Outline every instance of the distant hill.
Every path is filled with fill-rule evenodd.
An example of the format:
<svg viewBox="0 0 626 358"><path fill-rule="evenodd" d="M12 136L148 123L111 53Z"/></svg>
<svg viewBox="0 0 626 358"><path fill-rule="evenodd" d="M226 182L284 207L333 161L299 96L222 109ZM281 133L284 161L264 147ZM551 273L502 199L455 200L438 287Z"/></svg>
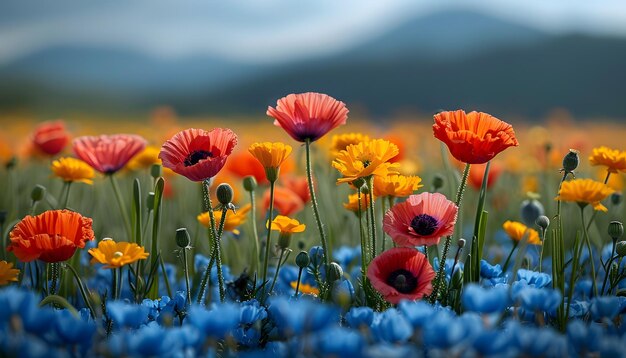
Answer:
<svg viewBox="0 0 626 358"><path fill-rule="evenodd" d="M182 113L262 113L279 98L291 92L321 91L366 109L375 116L384 116L400 109L414 109L426 112L455 108L478 109L499 114L541 115L556 107L564 107L578 115L626 117L623 85L626 81L626 39L576 35L556 36L472 12L454 11L413 18L382 34L334 54L298 62L269 65L250 65L203 56L180 59L158 59L129 50L70 46L51 48L0 67L0 109L22 107L59 111L115 111L144 110L156 105L169 104Z"/></svg>

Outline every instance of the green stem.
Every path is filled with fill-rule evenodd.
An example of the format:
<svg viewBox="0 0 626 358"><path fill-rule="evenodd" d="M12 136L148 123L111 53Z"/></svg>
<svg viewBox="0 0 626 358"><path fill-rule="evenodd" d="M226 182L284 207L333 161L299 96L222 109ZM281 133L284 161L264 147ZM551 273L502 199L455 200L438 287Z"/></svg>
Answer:
<svg viewBox="0 0 626 358"><path fill-rule="evenodd" d="M225 206L222 210L222 214L219 227L217 236L214 239L214 251L215 261L217 268L218 283L219 285L220 302L224 303L225 297L225 291L223 274L222 270L221 251L221 237L224 228L226 215L228 210ZM213 216L213 212L211 208L209 211L211 217ZM215 218L212 218L213 223ZM209 201L210 204L210 198Z"/></svg>
<svg viewBox="0 0 626 358"><path fill-rule="evenodd" d="M580 232L577 232L574 244L573 250L574 256L571 263L572 267L567 298L567 303L566 308L564 314L564 321L568 319L569 315L571 302L573 295L574 288L577 277L577 271L579 264L579 259L582 252L582 245L580 242Z"/></svg>
<svg viewBox="0 0 626 358"><path fill-rule="evenodd" d="M610 258L608 262L604 267L605 271L605 278L604 278L602 287L600 293L602 295L604 295L604 293L607 281L609 275L612 262L614 261L616 249L616 242L618 242L614 239L613 238L613 242L611 254Z"/></svg>
<svg viewBox="0 0 626 358"><path fill-rule="evenodd" d="M190 282L188 268L188 261L187 248L182 248L183 262L183 267L185 279L187 298L187 303L190 304L192 303L191 296L190 286Z"/></svg>
<svg viewBox="0 0 626 358"><path fill-rule="evenodd" d="M299 290L300 283L303 269L301 266L299 269L297 282L295 292L295 297L297 298Z"/></svg>
<svg viewBox="0 0 626 358"><path fill-rule="evenodd" d="M250 191L251 214L251 218L253 234L254 242L254 252L253 259L251 265L252 265L251 272L256 272L260 266L260 256L258 231L256 223L257 223L256 216L256 206L255 199L254 190Z"/></svg>
<svg viewBox="0 0 626 358"><path fill-rule="evenodd" d="M64 183L64 187L66 187L65 192L65 194L61 208L62 209L64 209L68 207L68 206L70 195L72 181L68 181Z"/></svg>
<svg viewBox="0 0 626 358"><path fill-rule="evenodd" d="M118 280L118 278L117 269L113 268L112 270L111 268L112 278L112 289L111 300L115 300L117 296Z"/></svg>
<svg viewBox="0 0 626 358"><path fill-rule="evenodd" d="M51 284L50 289L48 293L50 295L55 295L56 293L57 287L57 283L59 276L59 263L53 262L55 263L50 263L51 277Z"/></svg>
<svg viewBox="0 0 626 358"><path fill-rule="evenodd" d="M386 241L386 237L383 224L382 226L381 224L381 253L385 251ZM386 206L385 197L381 198L381 214L382 212L381 218L385 219L384 218L386 210Z"/></svg>
<svg viewBox="0 0 626 358"><path fill-rule="evenodd" d="M374 181L373 176L370 176L367 181L368 182L369 192L368 198L369 200L369 207L368 209L370 217L371 233L372 257L372 259L376 257L376 224L374 207L373 190Z"/></svg>
<svg viewBox="0 0 626 358"><path fill-rule="evenodd" d="M281 250L277 264L277 266L275 271L273 280L272 284L268 293L268 297L269 296L272 294L278 275L280 268L282 264L283 254L284 256L285 249L281 249Z"/></svg>
<svg viewBox="0 0 626 358"><path fill-rule="evenodd" d="M271 248L271 233L273 222L274 193L275 187L275 182L271 180L270 185L270 195L268 213L268 217L266 242L264 263L263 272L263 279L262 283L264 286L267 282L267 275L269 263L269 259Z"/></svg>
<svg viewBox="0 0 626 358"><path fill-rule="evenodd" d="M128 237L128 238L132 237L132 231L131 226L124 202L116 180L113 174L109 174L108 176L110 180L115 195L117 200L121 215L123 218L124 223Z"/></svg>
<svg viewBox="0 0 626 358"><path fill-rule="evenodd" d="M513 253L517 247L519 243L518 241L514 241L513 246L506 259L502 268L502 272L506 272L506 268L507 269L511 258Z"/></svg>
<svg viewBox="0 0 626 358"><path fill-rule="evenodd" d="M591 264L591 269L592 283L594 294L594 296L598 297L598 292L597 288L596 279L595 265L591 246L587 230L584 219L584 208L582 205L580 208L581 220L585 242L587 248L589 253L589 260Z"/></svg>
<svg viewBox="0 0 626 358"><path fill-rule="evenodd" d="M80 292L82 297L90 312L91 317L94 319L96 318L94 309L92 305L88 295L87 295L85 287L80 277L74 268L70 265L65 265L65 267L69 269L69 270L72 274L75 280Z"/></svg>
<svg viewBox="0 0 626 358"><path fill-rule="evenodd" d="M210 183L208 179L202 183L203 205L203 210L209 213L210 221L208 230L209 236L209 244L213 246L210 256L210 261L203 275L201 282L200 289L198 293L197 302L199 304L201 303L210 277L210 273L213 264L217 259L217 254L215 241L218 235L215 231L215 219L213 213L208 189ZM227 215L223 214L220 221L220 226L223 227L223 223ZM221 264L218 268L218 281L221 270ZM217 247L219 250L219 241ZM220 265L221 263L221 256L220 258Z"/></svg>
<svg viewBox="0 0 626 358"><path fill-rule="evenodd" d="M542 242L539 261L539 272L542 272L542 264L544 252L546 235L546 230L542 228L541 231L541 240Z"/></svg>
<svg viewBox="0 0 626 358"><path fill-rule="evenodd" d="M323 226L320 216L316 197L314 189L311 166L310 150L311 140L307 138L305 142L306 162L306 172L310 195L315 218L316 222L320 235L321 242L324 253L324 259L325 267L328 268L330 264L329 258L330 256L329 248L328 248Z"/></svg>
<svg viewBox="0 0 626 358"><path fill-rule="evenodd" d="M431 303L434 303L437 299L439 291L443 285L443 281L445 280L445 265L447 254L449 250L450 245L452 236L447 236L445 240L444 246L441 258L439 261L439 269L437 275L435 279L435 286L432 293L431 298ZM466 185L471 165L468 162L465 167L461 181L457 191L455 203L460 212L460 206L463 195Z"/></svg>
<svg viewBox="0 0 626 358"><path fill-rule="evenodd" d="M357 190L358 212L359 223L359 227L361 243L361 259L362 263L361 268L361 273L364 278L365 276L368 262L367 257L368 250L366 242L367 241L365 235L363 227L362 218L363 211L361 201L361 189L360 186Z"/></svg>

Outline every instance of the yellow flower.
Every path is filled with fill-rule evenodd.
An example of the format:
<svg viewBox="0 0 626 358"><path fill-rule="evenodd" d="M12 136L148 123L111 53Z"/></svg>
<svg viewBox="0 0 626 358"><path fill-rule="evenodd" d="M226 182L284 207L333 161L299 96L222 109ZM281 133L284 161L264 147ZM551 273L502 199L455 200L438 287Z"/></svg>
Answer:
<svg viewBox="0 0 626 358"><path fill-rule="evenodd" d="M301 282L299 288L299 293L304 294L312 295L314 296L318 296L319 294L319 289L310 285ZM295 289L297 285L297 281L294 281L290 283L291 287L295 290Z"/></svg>
<svg viewBox="0 0 626 358"><path fill-rule="evenodd" d="M92 258L91 263L98 263L105 264L104 268L119 268L125 265L132 263L141 259L146 259L149 255L142 246L140 246L134 243L122 242L115 242L110 239L103 239L99 243L97 248L89 249L88 253L91 254Z"/></svg>
<svg viewBox="0 0 626 358"><path fill-rule="evenodd" d="M591 204L595 210L607 211L607 208L600 203L603 200L610 195L614 191L610 187L600 182L589 179L575 179L573 180L563 182L559 194L555 199L556 200L575 202L582 206L587 204Z"/></svg>
<svg viewBox="0 0 626 358"><path fill-rule="evenodd" d="M333 155L336 156L338 155L340 151L345 150L347 146L370 141L370 137L361 133L347 133L343 134L334 135L332 138L331 150Z"/></svg>
<svg viewBox="0 0 626 358"><path fill-rule="evenodd" d="M289 218L289 217L281 215L277 215L272 222L272 230L280 231L281 234L299 233L304 231L306 227L303 223L302 225L298 220Z"/></svg>
<svg viewBox="0 0 626 358"><path fill-rule="evenodd" d="M9 283L11 281L15 282L18 281L18 276L20 271L17 269L13 269L13 263L7 263L9 262L2 260L4 261L0 261L0 285L5 285Z"/></svg>
<svg viewBox="0 0 626 358"><path fill-rule="evenodd" d="M602 146L598 148L594 148L591 155L589 159L592 166L606 166L608 171L612 173L626 172L626 152L621 151L608 148L609 147Z"/></svg>
<svg viewBox="0 0 626 358"><path fill-rule="evenodd" d="M251 204L247 204L234 212L228 209L226 216L224 226L224 232L232 232L235 234L239 234L239 230L236 229L245 222L247 217L247 213L251 210ZM197 216L197 219L203 226L208 227L210 226L210 220L209 213L205 212ZM216 228L218 227L222 217L222 210L214 212Z"/></svg>
<svg viewBox="0 0 626 358"><path fill-rule="evenodd" d="M292 151L292 147L280 142L264 142L260 143L258 142L251 145L248 150L261 164L265 169L267 179L271 182L275 182L277 180L280 166L285 161Z"/></svg>
<svg viewBox="0 0 626 358"><path fill-rule="evenodd" d="M348 210L358 214L359 210L358 198L358 194L352 194L348 196L348 203L343 204L344 208ZM361 194L361 211L364 212L368 208L369 204L369 198L367 195Z"/></svg>
<svg viewBox="0 0 626 358"><path fill-rule="evenodd" d="M375 176L374 181L374 195L377 197L391 196L396 197L404 197L412 194L421 187L421 178L417 176L391 175L384 177Z"/></svg>
<svg viewBox="0 0 626 358"><path fill-rule="evenodd" d="M137 170L150 168L153 164L157 164L161 165L162 161L158 158L161 148L154 146L147 146L138 154L131 159L127 164L127 168L133 170Z"/></svg>
<svg viewBox="0 0 626 358"><path fill-rule="evenodd" d="M538 245L542 244L537 231L531 228L529 228L523 224L519 222L511 221L507 221L503 224L503 228L509 237L516 242L521 241L526 235L529 244Z"/></svg>
<svg viewBox="0 0 626 358"><path fill-rule="evenodd" d="M94 169L86 163L78 159L69 157L64 157L54 161L51 166L51 170L55 176L67 182L72 182L76 181L91 185L93 183L93 179L95 175Z"/></svg>
<svg viewBox="0 0 626 358"><path fill-rule="evenodd" d="M332 163L333 167L339 171L343 176L343 178L338 179L337 183L351 182L359 178L366 178L370 176L386 176L390 174L397 174L399 163L388 163L389 160L396 156L399 152L398 147L394 144L386 140L380 139L376 139L366 142L362 142L355 145L349 145L346 149L341 151Z"/></svg>

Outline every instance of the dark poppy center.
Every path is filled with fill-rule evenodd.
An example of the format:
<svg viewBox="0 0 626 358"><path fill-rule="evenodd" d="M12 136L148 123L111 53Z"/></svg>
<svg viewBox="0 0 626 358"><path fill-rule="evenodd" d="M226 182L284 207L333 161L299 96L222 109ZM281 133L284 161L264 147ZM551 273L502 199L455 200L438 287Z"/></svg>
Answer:
<svg viewBox="0 0 626 358"><path fill-rule="evenodd" d="M194 165L198 163L199 161L204 159L213 157L212 153L210 151L200 150L196 150L198 151L193 151L185 158L184 163L186 167Z"/></svg>
<svg viewBox="0 0 626 358"><path fill-rule="evenodd" d="M438 226L438 221L433 217L427 214L422 214L415 216L412 220L410 225L417 234L421 236L425 236L430 235L434 233Z"/></svg>
<svg viewBox="0 0 626 358"><path fill-rule="evenodd" d="M417 286L417 278L409 271L404 269L400 269L391 273L388 277L386 281L389 285L395 288L398 292L403 293L409 293L415 290Z"/></svg>

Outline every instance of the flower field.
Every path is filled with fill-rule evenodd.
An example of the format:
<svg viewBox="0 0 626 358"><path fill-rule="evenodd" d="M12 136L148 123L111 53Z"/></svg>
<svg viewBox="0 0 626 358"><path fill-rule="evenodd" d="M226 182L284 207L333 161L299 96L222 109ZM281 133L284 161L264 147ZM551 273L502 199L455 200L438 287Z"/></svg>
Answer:
<svg viewBox="0 0 626 358"><path fill-rule="evenodd" d="M0 132L0 234L0 355L20 357L103 357L358 356L377 357L626 356L626 245L624 231L623 175L626 171L625 126L609 122L574 122L561 113L538 125L481 112L443 111L424 118L402 118L382 125L352 114L344 103L324 93L288 94L251 119L178 118L171 110L159 109L148 119L73 119L46 121L17 116Z"/></svg>

